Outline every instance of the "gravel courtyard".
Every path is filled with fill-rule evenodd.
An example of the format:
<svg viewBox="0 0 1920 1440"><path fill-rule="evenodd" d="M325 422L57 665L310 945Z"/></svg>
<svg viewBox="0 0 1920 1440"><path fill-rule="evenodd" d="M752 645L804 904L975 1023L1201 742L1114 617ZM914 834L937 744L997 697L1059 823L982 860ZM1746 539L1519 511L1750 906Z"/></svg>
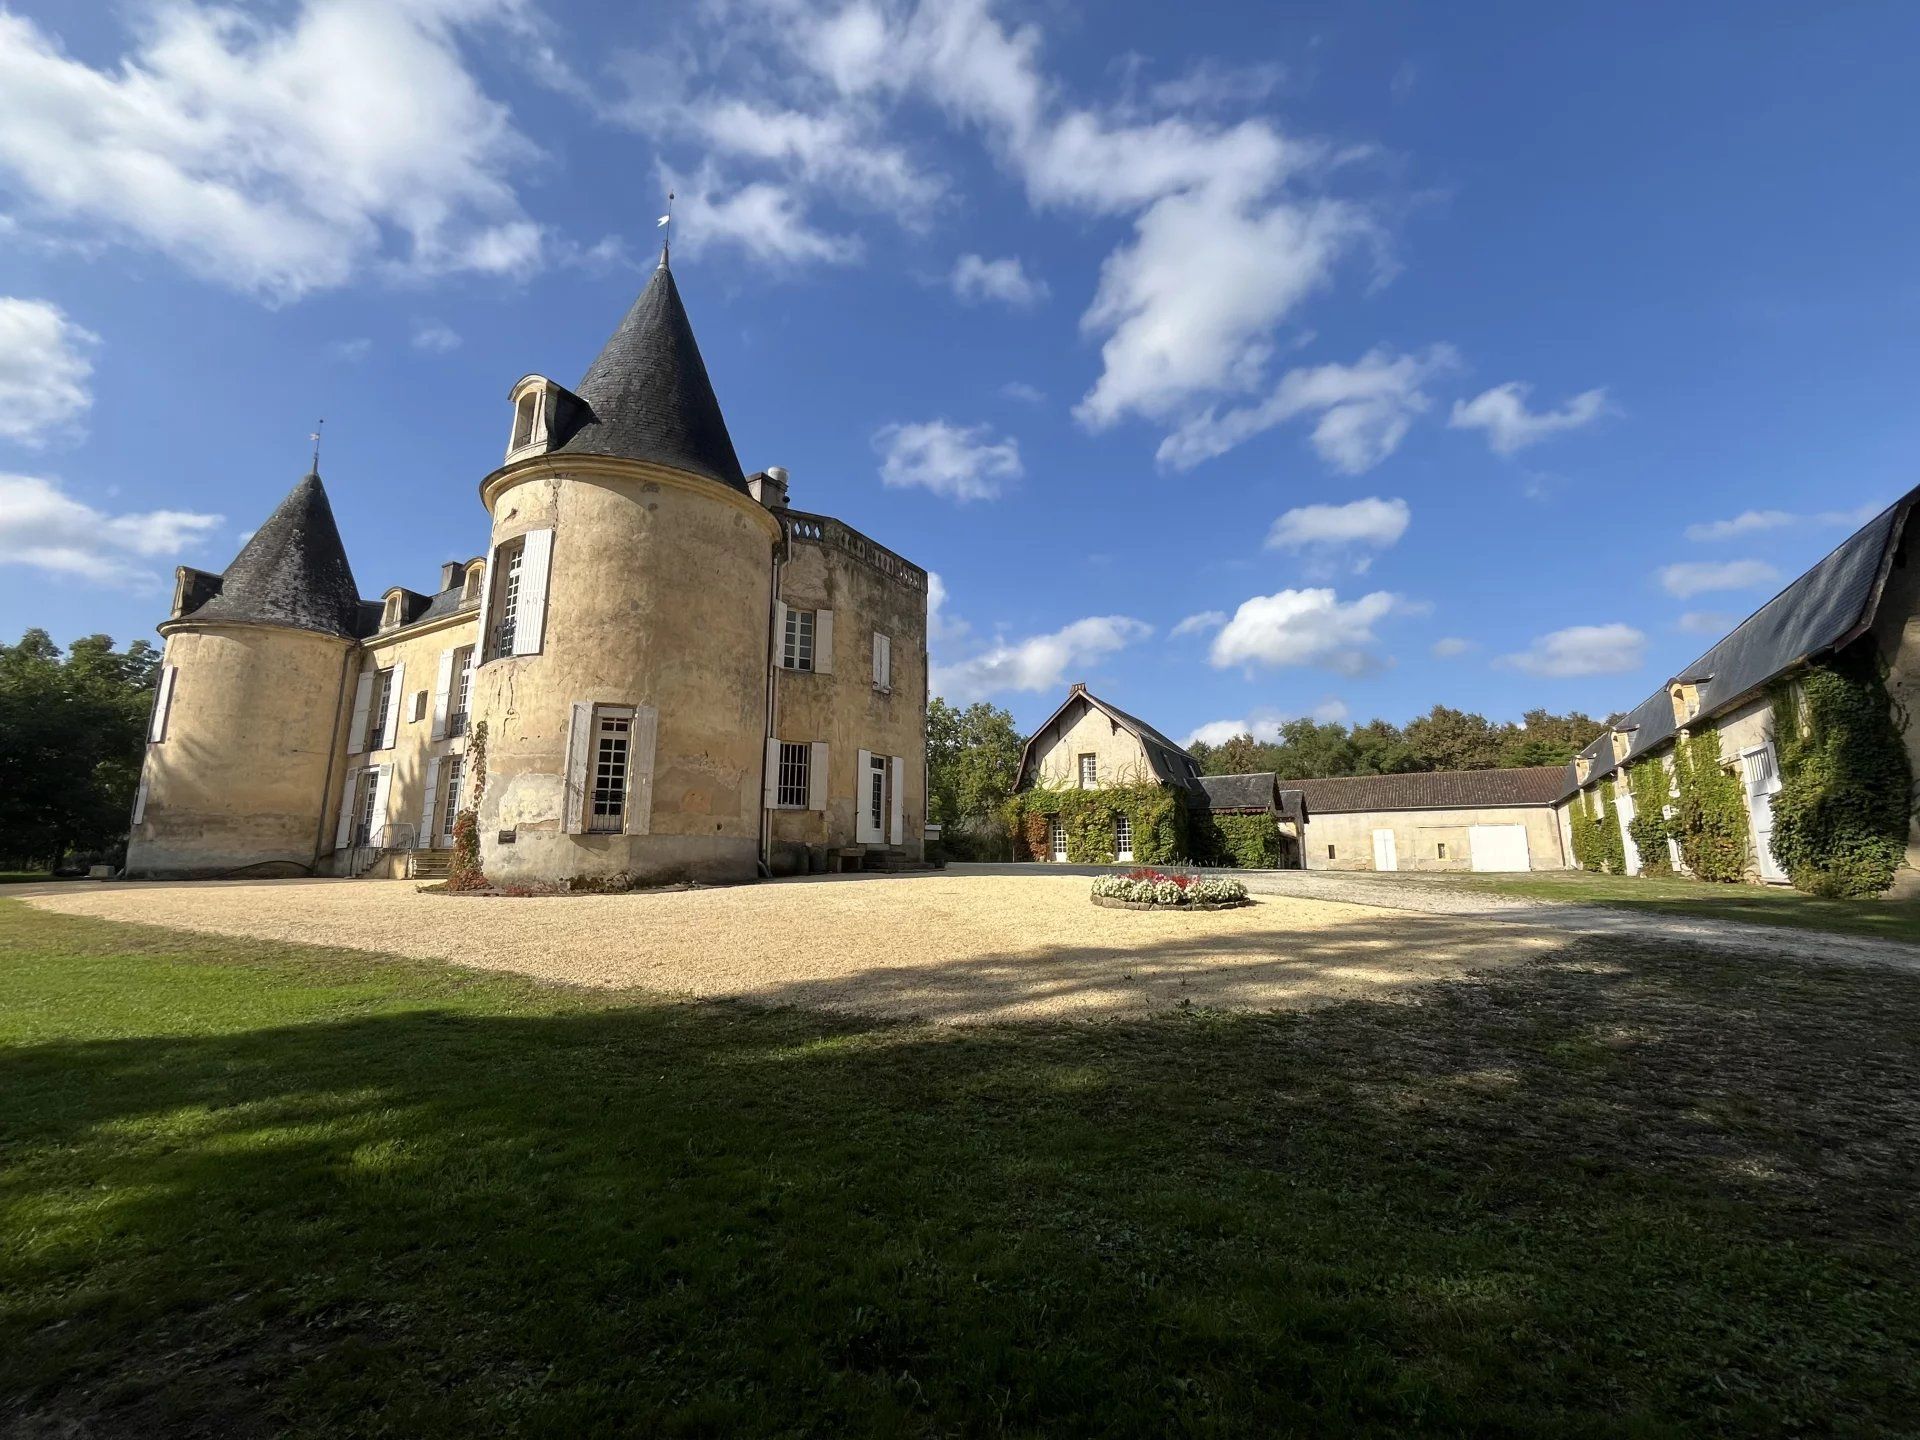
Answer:
<svg viewBox="0 0 1920 1440"><path fill-rule="evenodd" d="M1258 896L1250 907L1202 914L1153 914L1095 908L1084 877L908 876L815 879L726 888L614 896L463 898L420 893L415 882L334 880L34 887L30 902L50 910L230 935L348 947L517 972L557 981L961 1023L995 1020L1134 1015L1180 1005L1264 1009L1297 1007L1369 995L1544 956L1571 942L1567 936L1479 918L1415 914L1291 896Z"/></svg>

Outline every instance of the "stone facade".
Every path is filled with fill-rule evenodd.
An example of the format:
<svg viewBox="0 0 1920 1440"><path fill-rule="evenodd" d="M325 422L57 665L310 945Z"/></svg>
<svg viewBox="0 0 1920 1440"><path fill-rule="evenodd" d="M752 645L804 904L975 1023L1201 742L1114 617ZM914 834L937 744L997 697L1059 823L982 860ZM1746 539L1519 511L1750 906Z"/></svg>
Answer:
<svg viewBox="0 0 1920 1440"><path fill-rule="evenodd" d="M728 881L821 865L830 851L882 851L916 861L924 848L927 574L834 518L790 510L784 471L742 475L665 262L575 393L535 375L515 385L508 460L479 487L491 527L484 556L444 566L437 593L390 590L379 602L358 599L318 475L306 478L223 575L180 572L128 861L131 876L208 877L236 873L395 874L451 843L450 817L472 803L469 749L484 726L487 779L476 808L484 871L498 883L552 884L580 877Z"/></svg>

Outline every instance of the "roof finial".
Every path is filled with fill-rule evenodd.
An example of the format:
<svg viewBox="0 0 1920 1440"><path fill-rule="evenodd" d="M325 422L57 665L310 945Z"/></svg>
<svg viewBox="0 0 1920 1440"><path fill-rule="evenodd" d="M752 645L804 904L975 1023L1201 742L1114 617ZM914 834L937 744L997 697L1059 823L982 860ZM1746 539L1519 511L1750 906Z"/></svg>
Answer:
<svg viewBox="0 0 1920 1440"><path fill-rule="evenodd" d="M671 235L672 207L676 195L670 190L668 196L667 212L656 221L657 228L662 228L665 232L663 238L662 253L658 268L664 269L669 268L669 259Z"/></svg>
<svg viewBox="0 0 1920 1440"><path fill-rule="evenodd" d="M310 438L314 444L310 473L317 476L320 455L321 429L324 425L324 417L316 422L316 430L310 433Z"/></svg>

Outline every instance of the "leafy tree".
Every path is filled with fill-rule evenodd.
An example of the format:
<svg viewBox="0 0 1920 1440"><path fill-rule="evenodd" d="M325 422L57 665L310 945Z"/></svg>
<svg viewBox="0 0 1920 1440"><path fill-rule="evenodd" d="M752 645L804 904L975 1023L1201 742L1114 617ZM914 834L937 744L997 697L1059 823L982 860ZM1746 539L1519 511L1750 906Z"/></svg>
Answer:
<svg viewBox="0 0 1920 1440"><path fill-rule="evenodd" d="M927 722L929 813L936 822L947 828L963 822L978 822L996 816L1014 788L1024 742L1010 712L981 701L961 710L936 697L929 702Z"/></svg>
<svg viewBox="0 0 1920 1440"><path fill-rule="evenodd" d="M1497 768L1501 761L1501 736L1497 728L1483 715L1436 704L1426 715L1416 718L1405 727L1405 739L1420 761L1420 768L1428 770L1457 770Z"/></svg>
<svg viewBox="0 0 1920 1440"><path fill-rule="evenodd" d="M1531 766L1569 763L1579 751L1605 728L1605 724L1581 712L1558 716L1541 708L1525 712L1521 726L1504 726L1505 743L1500 764L1508 766Z"/></svg>
<svg viewBox="0 0 1920 1440"><path fill-rule="evenodd" d="M11 864L53 865L75 850L106 850L124 837L137 784L159 660L158 651L145 640L117 652L110 637L96 634L73 642L64 657L44 630L30 628L16 645L0 647L0 858Z"/></svg>

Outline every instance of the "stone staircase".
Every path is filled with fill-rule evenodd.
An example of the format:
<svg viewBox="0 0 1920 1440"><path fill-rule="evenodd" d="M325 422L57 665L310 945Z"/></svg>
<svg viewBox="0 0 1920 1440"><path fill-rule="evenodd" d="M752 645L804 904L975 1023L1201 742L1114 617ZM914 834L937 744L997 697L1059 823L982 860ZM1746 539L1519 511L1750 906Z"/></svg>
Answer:
<svg viewBox="0 0 1920 1440"><path fill-rule="evenodd" d="M451 850L445 849L415 850L410 853L409 877L414 879L433 880L444 880L450 874Z"/></svg>
<svg viewBox="0 0 1920 1440"><path fill-rule="evenodd" d="M892 873L926 871L932 868L923 862L913 859L903 851L883 846L865 846L861 863L863 871Z"/></svg>

